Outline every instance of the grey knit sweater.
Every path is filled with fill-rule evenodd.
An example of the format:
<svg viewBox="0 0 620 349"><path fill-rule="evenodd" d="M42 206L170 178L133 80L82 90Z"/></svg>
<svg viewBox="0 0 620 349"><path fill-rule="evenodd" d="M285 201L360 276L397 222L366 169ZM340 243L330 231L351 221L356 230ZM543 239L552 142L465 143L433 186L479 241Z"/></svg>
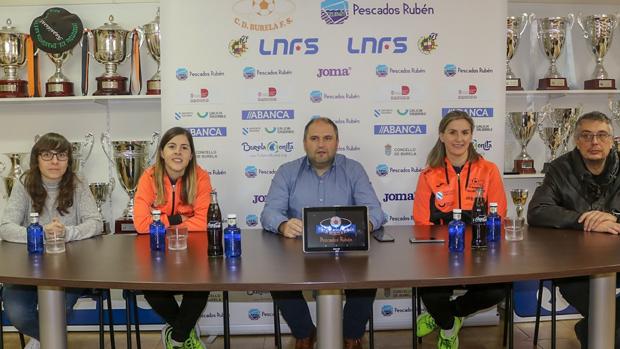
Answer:
<svg viewBox="0 0 620 349"><path fill-rule="evenodd" d="M97 209L95 201L88 187L81 181L77 181L74 197L73 206L68 208L68 213L61 216L56 209L56 201L58 194L58 183L43 182L48 193L43 210L39 217L39 222L43 226L51 222L52 218L58 218L65 226L65 240L68 241L85 239L100 234L102 230L102 219ZM7 241L26 243L26 227L30 224L29 215L32 210L32 201L23 184L16 180L0 223L0 238Z"/></svg>

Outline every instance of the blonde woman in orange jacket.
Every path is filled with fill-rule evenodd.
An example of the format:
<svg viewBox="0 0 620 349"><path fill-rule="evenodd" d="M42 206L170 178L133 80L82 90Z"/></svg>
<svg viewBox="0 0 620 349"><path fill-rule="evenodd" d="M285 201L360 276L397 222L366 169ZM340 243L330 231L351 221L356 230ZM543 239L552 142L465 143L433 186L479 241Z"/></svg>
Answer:
<svg viewBox="0 0 620 349"><path fill-rule="evenodd" d="M419 175L414 203L413 214L415 225L448 224L452 219L452 209L457 208L463 209L463 220L467 223L471 223L471 212L477 188L483 187L486 202L497 202L499 215L506 216L506 197L500 173L495 164L485 160L476 151L472 143L474 127L473 119L464 111L451 111L441 121L439 127L439 139L427 158L428 167ZM428 311L417 318L417 335L421 337L439 329L438 345L438 349L455 349L459 347L458 335L464 317L486 308L493 306L503 299L505 294L505 285L499 284L435 287L420 289L421 297ZM454 289L467 289L465 294L452 299Z"/></svg>
<svg viewBox="0 0 620 349"><path fill-rule="evenodd" d="M156 164L144 172L140 179L135 197L134 224L138 232L142 234L148 233L149 226L152 221L151 210L158 209L162 211L161 220L167 226L174 225L185 226L190 231L205 231L207 224L207 213L210 202L211 183L208 173L196 164L195 151L192 135L185 129L180 127L174 127L165 132L159 143ZM151 307L168 323L162 330L163 347L167 349L182 348L205 348L195 327L200 316L207 303L209 292L171 291L144 291L144 295ZM180 294L184 297L179 306L173 296Z"/></svg>

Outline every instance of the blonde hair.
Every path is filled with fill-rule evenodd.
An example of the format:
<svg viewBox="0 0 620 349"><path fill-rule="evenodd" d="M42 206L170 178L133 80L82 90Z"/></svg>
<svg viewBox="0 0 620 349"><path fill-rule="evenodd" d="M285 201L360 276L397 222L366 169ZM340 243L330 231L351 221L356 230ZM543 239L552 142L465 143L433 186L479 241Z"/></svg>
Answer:
<svg viewBox="0 0 620 349"><path fill-rule="evenodd" d="M445 161L446 153L445 144L438 138L436 143L427 156L427 165L432 168L439 167L445 167ZM465 120L469 123L472 134L474 130L474 121L466 112L458 110L453 110L446 114L442 119L439 125L439 134L443 134L450 123L457 120ZM468 148L468 161L471 162L478 160L481 156L475 149L471 142Z"/></svg>

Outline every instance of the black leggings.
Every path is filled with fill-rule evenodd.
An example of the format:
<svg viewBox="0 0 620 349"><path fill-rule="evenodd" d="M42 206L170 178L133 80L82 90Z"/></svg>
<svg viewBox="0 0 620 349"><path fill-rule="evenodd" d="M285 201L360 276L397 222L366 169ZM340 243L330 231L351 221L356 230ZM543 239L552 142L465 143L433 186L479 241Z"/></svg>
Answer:
<svg viewBox="0 0 620 349"><path fill-rule="evenodd" d="M175 341L182 342L189 338L190 333L200 317L207 303L209 292L205 292L201 291L197 292L153 291L143 291L144 295L149 304L172 328L171 336ZM182 295L182 300L179 306L174 296L178 294Z"/></svg>
<svg viewBox="0 0 620 349"><path fill-rule="evenodd" d="M455 286L421 288L420 290L422 300L428 312L433 318L438 326L444 330L448 330L452 328L454 324L454 317L464 317L497 304L505 297L506 291L506 284L483 284L481 285ZM467 291L464 295L460 296L453 300L450 300L455 289L466 289Z"/></svg>

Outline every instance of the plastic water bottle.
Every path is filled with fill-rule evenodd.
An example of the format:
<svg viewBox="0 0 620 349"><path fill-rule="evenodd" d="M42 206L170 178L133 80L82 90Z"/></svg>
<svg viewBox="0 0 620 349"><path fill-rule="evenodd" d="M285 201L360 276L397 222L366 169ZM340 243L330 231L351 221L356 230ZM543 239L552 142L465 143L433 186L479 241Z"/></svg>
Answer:
<svg viewBox="0 0 620 349"><path fill-rule="evenodd" d="M489 204L489 214L487 218L487 224L486 222L487 230L487 241L492 242L501 241L501 218L498 213L498 204L494 202Z"/></svg>
<svg viewBox="0 0 620 349"><path fill-rule="evenodd" d="M453 220L448 224L449 236L449 250L452 252L463 252L464 248L464 241L465 223L461 220L462 210L460 209L453 209Z"/></svg>
<svg viewBox="0 0 620 349"><path fill-rule="evenodd" d="M486 231L487 223L487 216L486 201L483 195L483 188L481 187L476 190L476 197L474 201L472 212L472 240L471 249L487 249L487 235Z"/></svg>
<svg viewBox="0 0 620 349"><path fill-rule="evenodd" d="M231 258L240 257L242 252L241 249L241 230L237 227L236 222L236 214L227 214L227 222L228 226L224 229L224 250L226 258Z"/></svg>
<svg viewBox="0 0 620 349"><path fill-rule="evenodd" d="M160 218L161 214L161 210L152 210L152 222L149 227L150 241L150 246L152 251L165 251L165 239L166 229Z"/></svg>
<svg viewBox="0 0 620 349"><path fill-rule="evenodd" d="M42 254L44 250L44 236L43 227L39 223L39 214L33 211L30 215L30 224L27 228L27 249L29 254Z"/></svg>

